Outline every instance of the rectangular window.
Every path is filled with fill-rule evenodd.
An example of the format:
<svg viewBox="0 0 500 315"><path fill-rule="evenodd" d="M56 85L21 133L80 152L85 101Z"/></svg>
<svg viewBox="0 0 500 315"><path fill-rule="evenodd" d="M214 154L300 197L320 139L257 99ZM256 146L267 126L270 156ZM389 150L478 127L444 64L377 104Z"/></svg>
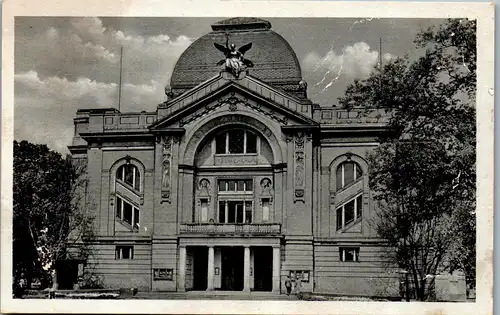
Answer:
<svg viewBox="0 0 500 315"><path fill-rule="evenodd" d="M135 208L134 209L134 225L137 224L138 226L139 222L139 209Z"/></svg>
<svg viewBox="0 0 500 315"><path fill-rule="evenodd" d="M131 225L132 225L132 216L133 210L132 212L133 207L129 203L125 202L123 204L123 221Z"/></svg>
<svg viewBox="0 0 500 315"><path fill-rule="evenodd" d="M263 221L269 221L269 212L270 204L269 199L262 199L262 203L263 217Z"/></svg>
<svg viewBox="0 0 500 315"><path fill-rule="evenodd" d="M216 153L219 154L225 154L226 152L226 139L227 133L223 133L216 136Z"/></svg>
<svg viewBox="0 0 500 315"><path fill-rule="evenodd" d="M245 132L242 130L232 130L232 131L228 133L229 140L228 147L228 153L233 154L239 154L244 153L244 144Z"/></svg>
<svg viewBox="0 0 500 315"><path fill-rule="evenodd" d="M344 221L344 225L347 225L354 221L355 217L354 209L355 204L355 200L351 200L351 201L344 205L344 217L345 217Z"/></svg>
<svg viewBox="0 0 500 315"><path fill-rule="evenodd" d="M224 191L233 192L252 192L253 190L253 180L251 179L240 179L238 180L219 180L218 183L219 183L218 188L219 192L226 192Z"/></svg>
<svg viewBox="0 0 500 315"><path fill-rule="evenodd" d="M124 259L133 259L134 252L133 248L134 250L133 246L116 246L115 253L115 259L119 260Z"/></svg>
<svg viewBox="0 0 500 315"><path fill-rule="evenodd" d="M343 205L336 209L336 226L337 230L339 230L354 222L356 220L362 218L362 194L360 194Z"/></svg>
<svg viewBox="0 0 500 315"><path fill-rule="evenodd" d="M339 249L339 253L340 261L345 262L359 262L359 254L360 248L358 247L340 247Z"/></svg>
<svg viewBox="0 0 500 315"><path fill-rule="evenodd" d="M235 202L228 202L227 208L228 214L226 223L236 223L236 206Z"/></svg>
<svg viewBox="0 0 500 315"><path fill-rule="evenodd" d="M122 199L118 197L116 199L116 218L117 218L121 220L122 216L123 218L122 209Z"/></svg>
<svg viewBox="0 0 500 315"><path fill-rule="evenodd" d="M337 230L341 229L343 226L342 219L343 221L342 210L343 210L342 208L338 208L336 212L337 224Z"/></svg>
<svg viewBox="0 0 500 315"><path fill-rule="evenodd" d="M245 223L252 223L252 202L250 201L246 201L245 204Z"/></svg>
<svg viewBox="0 0 500 315"><path fill-rule="evenodd" d="M237 183L237 191L245 191L245 180L238 180Z"/></svg>
<svg viewBox="0 0 500 315"><path fill-rule="evenodd" d="M246 132L246 153L257 153L257 136L254 134L250 132Z"/></svg>
<svg viewBox="0 0 500 315"><path fill-rule="evenodd" d="M360 218L362 215L362 207L363 203L362 199L362 195L359 195L356 199L356 219Z"/></svg>
<svg viewBox="0 0 500 315"><path fill-rule="evenodd" d="M139 209L135 207L131 204L122 198L117 196L116 199L116 218L121 221L130 225L134 228L136 228L140 221L140 213Z"/></svg>
<svg viewBox="0 0 500 315"><path fill-rule="evenodd" d="M219 191L227 191L227 181L225 180L219 180Z"/></svg>
<svg viewBox="0 0 500 315"><path fill-rule="evenodd" d="M354 163L350 163L348 162L343 164L344 172L344 177L343 186L347 185L347 184L351 183L355 180L354 173Z"/></svg>
<svg viewBox="0 0 500 315"><path fill-rule="evenodd" d="M200 204L201 202L201 222L207 222L208 218L208 199L201 199Z"/></svg>
<svg viewBox="0 0 500 315"><path fill-rule="evenodd" d="M224 201L220 201L219 204L219 223L225 223L225 212L226 206L225 208L226 203Z"/></svg>
<svg viewBox="0 0 500 315"><path fill-rule="evenodd" d="M252 201L219 201L219 223L228 223L232 224L241 223L252 223Z"/></svg>
<svg viewBox="0 0 500 315"><path fill-rule="evenodd" d="M253 182L250 178L250 180L246 180L245 183L245 191L251 191L249 192L253 191Z"/></svg>
<svg viewBox="0 0 500 315"><path fill-rule="evenodd" d="M243 203L237 203L235 204L236 212L236 223L243 223L244 221L244 207Z"/></svg>

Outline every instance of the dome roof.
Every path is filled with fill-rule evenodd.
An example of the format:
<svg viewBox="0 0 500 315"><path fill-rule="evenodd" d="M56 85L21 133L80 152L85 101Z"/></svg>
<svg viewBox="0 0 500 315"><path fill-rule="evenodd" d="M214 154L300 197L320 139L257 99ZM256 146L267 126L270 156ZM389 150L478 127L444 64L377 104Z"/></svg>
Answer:
<svg viewBox="0 0 500 315"><path fill-rule="evenodd" d="M272 30L270 22L261 19L244 17L246 18L233 18L217 22L212 25L212 32L202 36L190 45L182 54L175 65L171 78L170 85L175 96L219 74L222 68L216 64L225 57L215 46L214 42L225 46L227 32L229 35L229 44L235 44L237 48L252 41L252 48L245 53L245 57L254 63L254 67L248 69L248 74L276 87L295 94L298 90L298 83L302 80L301 69L296 54L284 38Z"/></svg>

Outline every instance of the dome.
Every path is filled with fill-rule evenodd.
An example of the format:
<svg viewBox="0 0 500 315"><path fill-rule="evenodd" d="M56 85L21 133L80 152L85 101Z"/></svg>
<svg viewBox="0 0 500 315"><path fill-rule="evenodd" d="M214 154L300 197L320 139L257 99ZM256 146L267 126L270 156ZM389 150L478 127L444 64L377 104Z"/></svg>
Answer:
<svg viewBox="0 0 500 315"><path fill-rule="evenodd" d="M174 97L219 74L222 68L216 64L225 57L215 46L214 42L225 46L226 38L226 33L229 34L229 44L235 44L237 48L252 41L252 48L245 53L245 58L253 62L254 67L248 69L248 74L276 87L300 97L302 92L298 84L302 79L300 64L294 51L283 37L271 30L271 23L263 19L246 18L232 18L212 24L212 31L193 42L182 54L175 65L171 78L170 84Z"/></svg>

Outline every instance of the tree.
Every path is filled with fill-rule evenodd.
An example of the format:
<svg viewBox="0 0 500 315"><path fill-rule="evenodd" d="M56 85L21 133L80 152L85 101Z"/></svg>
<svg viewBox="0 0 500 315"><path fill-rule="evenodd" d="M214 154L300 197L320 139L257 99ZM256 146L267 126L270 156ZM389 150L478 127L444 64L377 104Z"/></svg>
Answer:
<svg viewBox="0 0 500 315"><path fill-rule="evenodd" d="M380 138L380 146L367 156L370 169L369 183L379 207L374 229L389 243L389 259L407 271L412 278L417 298L424 301L431 294L435 275L445 270L452 271L457 268L465 272L469 286L475 283L475 127L475 76L476 66L475 38L476 22L467 20L449 20L438 28L433 28L420 32L415 41L418 46L427 50L415 62L406 57L393 60L380 69L376 69L368 79L356 81L346 89L345 95L338 100L343 108L361 107L368 109L376 108L385 110L389 119L386 132Z"/></svg>
<svg viewBox="0 0 500 315"><path fill-rule="evenodd" d="M52 151L45 145L37 145L24 141L18 142L14 141L14 174L13 197L14 201L13 222L14 284L23 277L29 287L33 278L39 278L47 285L51 283L56 287L55 266L56 261L77 257L81 259L86 259L90 253L90 248L87 243L93 236L93 218L85 212L86 203L84 198L86 186L85 168L83 164L75 163L70 156L63 158L61 154Z"/></svg>

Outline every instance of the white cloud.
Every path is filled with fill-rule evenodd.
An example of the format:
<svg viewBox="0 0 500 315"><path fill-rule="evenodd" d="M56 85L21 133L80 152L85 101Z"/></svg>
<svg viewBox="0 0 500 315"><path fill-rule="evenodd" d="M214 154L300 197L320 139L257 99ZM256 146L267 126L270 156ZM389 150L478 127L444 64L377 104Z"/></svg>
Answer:
<svg viewBox="0 0 500 315"><path fill-rule="evenodd" d="M72 24L74 28L83 33L87 33L96 36L102 36L106 30L106 29L107 28L103 27L102 22L99 18L95 17L86 17L82 18L74 18L71 23Z"/></svg>
<svg viewBox="0 0 500 315"><path fill-rule="evenodd" d="M121 111L153 111L164 99L164 86L168 81L176 60L193 40L183 34L175 38L166 34L143 36L129 33L123 30L106 28L99 18L72 18L65 28L60 25L49 25L40 31L24 38L24 34L18 37L16 60L15 91L15 138L46 144L57 150L67 152L66 146L70 144L73 133L73 119L78 108L117 107L119 74L120 46L123 46L123 78Z"/></svg>
<svg viewBox="0 0 500 315"><path fill-rule="evenodd" d="M78 108L92 108L117 107L117 98L118 88L116 83L97 82L88 78L79 78L75 81L71 81L65 78L53 77L40 78L37 72L32 71L16 74L14 78L15 82L15 138L19 140L26 140L36 143L46 143L52 148L62 152L67 152L67 147L71 142L73 135L73 119ZM127 106L124 111L150 110L163 100L157 98L158 82L152 81L147 84L134 85L129 83L123 86L122 98L127 100Z"/></svg>
<svg viewBox="0 0 500 315"><path fill-rule="evenodd" d="M367 78L379 61L379 52L371 50L369 45L364 42L358 42L350 46L345 46L341 52L337 52L333 49L323 56L321 56L314 52L307 54L303 61L304 66L308 69L315 71L320 71L325 73L330 72L335 75L339 73L348 77L349 78ZM391 54L386 53L383 57L386 61L394 57Z"/></svg>

